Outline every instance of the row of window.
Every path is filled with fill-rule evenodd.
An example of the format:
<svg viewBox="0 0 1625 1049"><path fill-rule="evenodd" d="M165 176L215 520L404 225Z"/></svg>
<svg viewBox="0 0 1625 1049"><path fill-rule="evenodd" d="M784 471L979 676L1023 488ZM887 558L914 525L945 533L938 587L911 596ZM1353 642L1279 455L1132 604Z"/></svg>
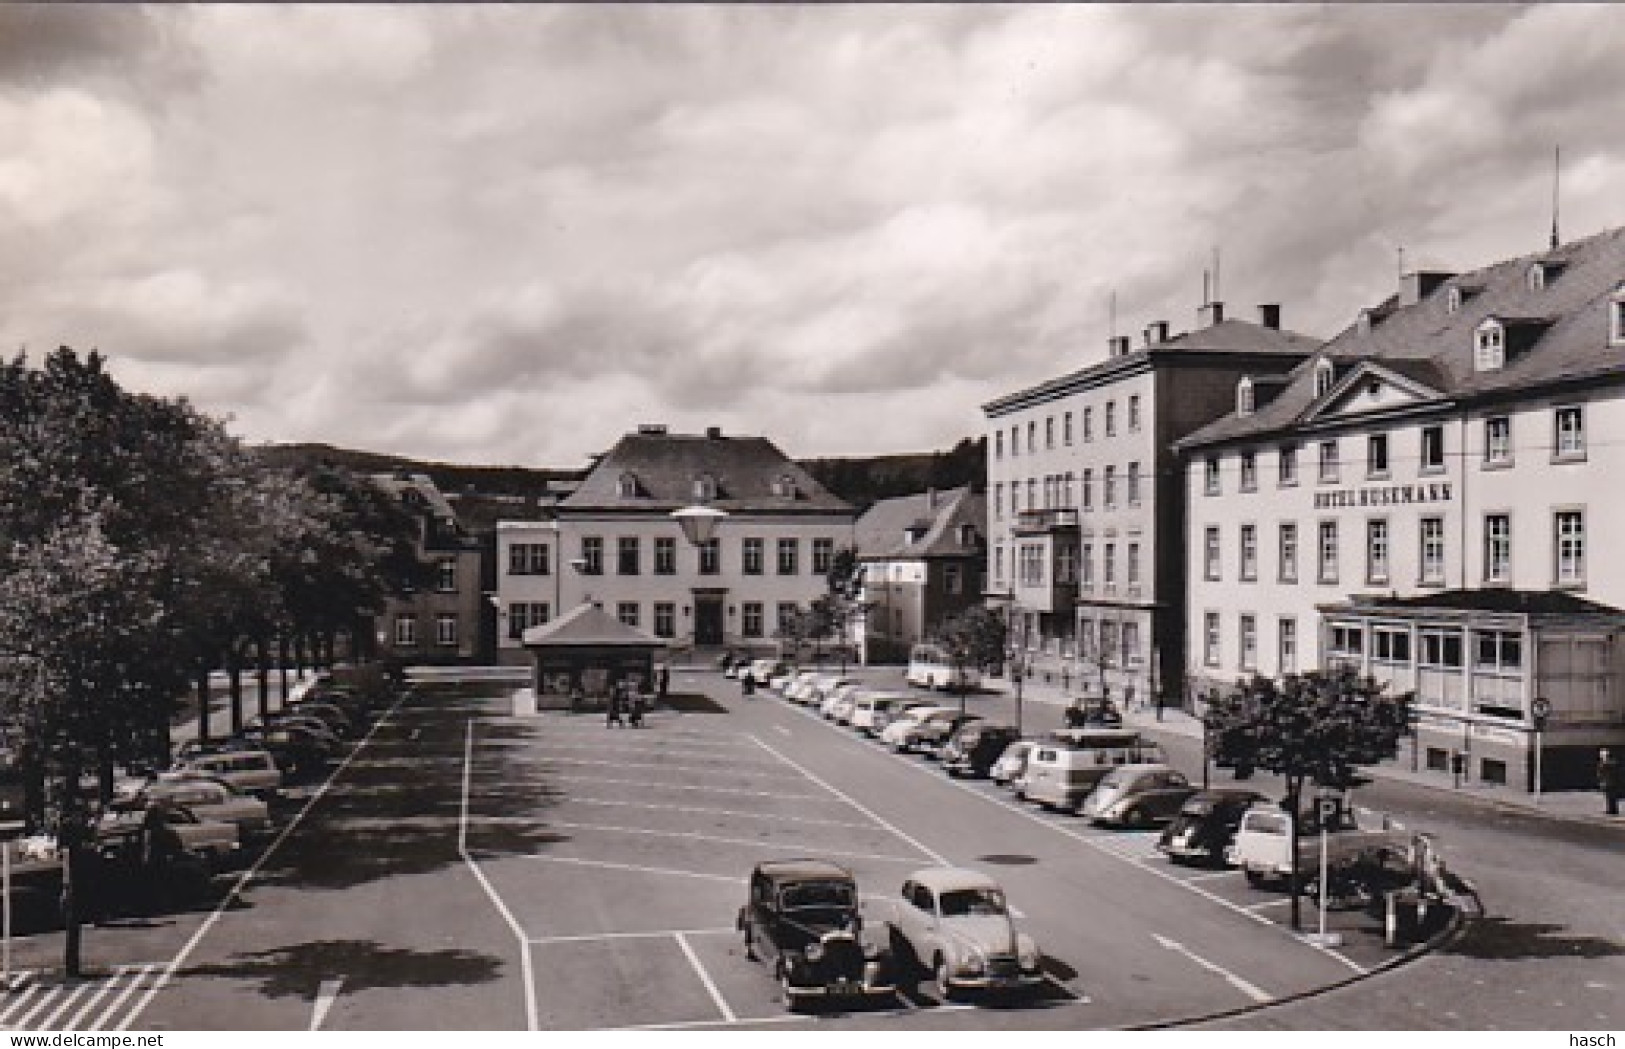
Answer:
<svg viewBox="0 0 1625 1049"><path fill-rule="evenodd" d="M443 647L454 647L458 645L460 636L459 619L458 614L441 612L434 615L434 644ZM419 617L412 613L400 613L395 616L394 629L394 646L399 648L404 647L414 647L420 644L418 624Z"/></svg>
<svg viewBox="0 0 1625 1049"><path fill-rule="evenodd" d="M1559 461L1584 459L1585 453L1584 413L1581 406L1570 405L1553 409L1553 458ZM1512 418L1504 414L1485 418L1482 464L1489 468L1513 465ZM1419 475L1445 471L1446 446L1442 423L1421 427L1417 459ZM1365 478L1376 480L1391 478L1390 433L1374 433L1366 436ZM1318 442L1318 483L1337 484L1341 478L1340 441L1335 438ZM1284 488L1298 484L1298 445L1290 443L1279 446L1277 461L1277 485ZM1258 490L1256 452L1248 450L1239 454L1238 489L1245 492ZM1209 495L1222 494L1223 456L1210 455L1204 461L1204 492Z"/></svg>
<svg viewBox="0 0 1625 1049"><path fill-rule="evenodd" d="M1095 510L1095 470L1087 467L1081 473L1081 485L1075 488L1079 476L1072 472L1011 482L1009 486L1011 513L1018 513L1022 510L1055 509L1068 509L1076 506L1086 511ZM1132 508L1141 505L1142 481L1141 463L1136 461L1128 464L1121 476L1123 501ZM1118 507L1120 475L1115 464L1101 468L1101 509L1112 510ZM994 485L994 514L996 521L1004 516L1005 485L1001 482ZM1078 495L1078 501L1074 504L1074 494Z"/></svg>
<svg viewBox="0 0 1625 1049"><path fill-rule="evenodd" d="M1123 667L1134 667L1142 665L1144 660L1141 638L1141 623L1132 620L1122 621L1082 619L1079 623L1078 654L1085 660Z"/></svg>
<svg viewBox="0 0 1625 1049"><path fill-rule="evenodd" d="M1095 564L1095 542L1085 540L1076 551L1068 544L1058 544L1055 550L1055 584L1060 585L1080 584L1084 589L1092 589L1096 586ZM1017 547L1015 568L1019 584L1028 587L1045 587L1047 543L1022 543ZM1124 544L1123 583L1131 590L1139 588L1142 583L1141 543L1135 541ZM1100 582L1106 590L1114 590L1118 584L1118 544L1114 542L1101 543ZM1004 550L1002 544L997 544L994 551L994 578L1002 583L1004 576Z"/></svg>
<svg viewBox="0 0 1625 1049"><path fill-rule="evenodd" d="M1563 509L1552 512L1552 582L1558 586L1583 586L1585 581L1585 522L1583 509ZM1484 514L1481 568L1483 582L1504 584L1512 581L1512 519L1509 513ZM1443 584L1446 580L1446 524L1443 516L1426 516L1418 519L1419 562L1418 583ZM1365 583L1383 586L1391 582L1391 526L1387 518L1369 518L1365 523ZM1340 562L1338 520L1318 521L1317 548L1318 583L1338 583ZM1296 522L1279 523L1276 548L1279 583L1298 582L1299 534ZM1244 582L1257 581L1259 573L1259 538L1256 524L1241 524L1238 536L1238 578ZM1219 526L1204 527L1204 580L1221 581L1222 540Z"/></svg>
<svg viewBox="0 0 1625 1049"><path fill-rule="evenodd" d="M1126 404L1126 425L1128 432L1138 432L1141 428L1141 404L1139 394L1128 396ZM1109 438L1117 435L1117 401L1108 399L1103 406L1103 422L1104 436ZM1060 445L1068 448L1074 444L1074 412L1066 411L1060 417ZM1085 407L1081 414L1081 439L1085 444L1094 440L1094 407ZM1057 447L1057 419L1054 415L1044 418L1043 435L1043 447L1048 450ZM1026 450L1030 455L1039 450L1039 430L1037 420L1025 424ZM1009 428L1009 454L1013 457L1021 455L1023 427L1018 423ZM1005 431L1001 429L994 431L994 455L997 460L1005 456Z"/></svg>
<svg viewBox="0 0 1625 1049"><path fill-rule="evenodd" d="M1282 616L1277 618L1277 664L1279 674L1297 673L1298 663L1298 634L1296 617ZM1238 615L1238 668L1244 671L1256 670L1258 666L1258 615L1248 612ZM1203 644L1204 664L1215 668L1221 664L1221 643L1222 621L1220 612L1209 611L1204 614Z"/></svg>
<svg viewBox="0 0 1625 1049"><path fill-rule="evenodd" d="M509 546L508 575L547 575L551 572L550 543L515 543ZM642 544L639 536L623 536L616 539L616 567L618 575L639 575L642 568ZM604 574L604 541L603 537L582 537L577 566L584 575ZM765 575L766 539L745 536L741 541L741 572L746 575ZM676 575L678 541L670 537L654 537L653 542L653 575ZM795 575L801 571L801 541L796 538L778 538L776 546L776 574ZM833 563L834 539L816 537L812 542L811 573L818 575L828 574ZM704 575L721 574L721 540L713 539L698 548L698 573Z"/></svg>
<svg viewBox="0 0 1625 1049"><path fill-rule="evenodd" d="M507 607L508 638L520 641L527 629L547 623L550 618L550 608L547 602L514 602ZM672 602L652 602L649 606L651 616L650 625L655 636L668 639L676 637L677 605ZM747 601L740 604L741 636L748 638L762 638L766 636L765 604ZM617 620L628 626L641 629L643 625L643 605L638 602L617 602L616 607ZM782 630L787 621L796 614L799 606L792 602L783 602L776 605L776 630ZM441 643L454 644L455 640Z"/></svg>

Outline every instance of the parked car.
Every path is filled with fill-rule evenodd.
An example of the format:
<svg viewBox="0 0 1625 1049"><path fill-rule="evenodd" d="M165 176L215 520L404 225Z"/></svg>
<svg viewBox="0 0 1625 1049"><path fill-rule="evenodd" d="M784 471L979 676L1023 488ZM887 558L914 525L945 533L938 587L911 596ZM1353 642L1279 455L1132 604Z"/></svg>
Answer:
<svg viewBox="0 0 1625 1049"><path fill-rule="evenodd" d="M855 701L849 723L851 727L868 736L875 736L884 726L885 720L893 709L897 709L906 698L891 694L870 692L859 696Z"/></svg>
<svg viewBox="0 0 1625 1049"><path fill-rule="evenodd" d="M864 929L855 879L848 868L816 858L760 862L750 874L748 903L739 911L737 925L743 935L746 957L770 963L791 1010L814 998L891 993L894 989L893 965L886 944L876 942L874 933Z"/></svg>
<svg viewBox="0 0 1625 1049"><path fill-rule="evenodd" d="M1032 740L1017 739L1010 742L1004 749L989 770L989 777L996 784L1003 787L1013 787L1015 781L1025 773L1028 758L1036 743Z"/></svg>
<svg viewBox="0 0 1625 1049"><path fill-rule="evenodd" d="M904 695L899 697L884 710L877 710L872 717L872 730L869 734L877 738L881 736L888 725L913 710L930 707L938 706L935 700Z"/></svg>
<svg viewBox="0 0 1625 1049"><path fill-rule="evenodd" d="M772 677L768 683L769 689L782 696L791 683L798 677L800 672L790 668Z"/></svg>
<svg viewBox="0 0 1625 1049"><path fill-rule="evenodd" d="M1260 805L1244 811L1227 859L1242 870L1249 884L1258 887L1287 881L1292 871L1289 813L1274 805ZM1389 852L1409 852L1412 836L1406 832L1384 829L1361 829L1350 816L1343 816L1328 834L1327 853L1329 866L1334 868L1353 865L1369 854ZM1320 846L1318 830L1307 830L1299 836L1297 859L1300 886L1308 887L1317 878L1320 862Z"/></svg>
<svg viewBox="0 0 1625 1049"><path fill-rule="evenodd" d="M939 866L916 871L904 882L894 921L894 951L932 975L938 995L947 1001L970 989L1010 992L1035 986L1043 981L1042 956L1033 938L1017 930L999 884L979 871Z"/></svg>
<svg viewBox="0 0 1625 1049"><path fill-rule="evenodd" d="M956 667L950 654L938 645L922 642L911 649L909 664L904 679L911 685L929 690L941 689L945 691L965 690L974 692L981 684L980 670L970 667Z"/></svg>
<svg viewBox="0 0 1625 1049"><path fill-rule="evenodd" d="M1115 767L1100 780L1082 804L1081 813L1096 823L1128 827L1157 825L1172 819L1183 804L1196 790L1182 773L1163 764L1134 764Z"/></svg>
<svg viewBox="0 0 1625 1049"><path fill-rule="evenodd" d="M782 692L784 698L793 702L802 702L806 694L819 675L819 672L811 670L804 670L795 675Z"/></svg>
<svg viewBox="0 0 1625 1049"><path fill-rule="evenodd" d="M103 845L128 833L131 827L140 828L146 825L152 811L174 836L176 845L181 850L206 862L211 870L221 869L234 859L240 847L240 838L236 826L231 823L204 819L185 806L156 800L151 804L123 811L115 809L104 813L95 826L98 843Z"/></svg>
<svg viewBox="0 0 1625 1049"><path fill-rule="evenodd" d="M961 726L942 748L941 758L944 770L951 776L987 777L995 764L1010 745L1019 738L1016 729L1009 725L990 723L978 720L969 722Z"/></svg>
<svg viewBox="0 0 1625 1049"><path fill-rule="evenodd" d="M938 759L949 740L965 725L980 721L982 716L978 714L952 711L945 716L933 716L923 721L911 744L911 749L930 759Z"/></svg>
<svg viewBox="0 0 1625 1049"><path fill-rule="evenodd" d="M186 774L194 774L217 779L244 793L253 795L263 800L270 800L280 793L284 780L283 773L271 754L263 749L249 749L245 748L185 756L175 764L174 771Z"/></svg>
<svg viewBox="0 0 1625 1049"><path fill-rule="evenodd" d="M1076 812L1097 783L1113 768L1125 764L1162 763L1162 749L1153 741L1143 738L1134 730L1062 729L1048 734L1029 754L1026 768L1014 782L1017 796L1043 805Z"/></svg>
<svg viewBox="0 0 1625 1049"><path fill-rule="evenodd" d="M359 735L359 719L355 718L336 705L320 701L306 701L287 707L288 711L299 716L315 718L324 724L337 736L342 739L353 739Z"/></svg>
<svg viewBox="0 0 1625 1049"><path fill-rule="evenodd" d="M1163 831L1156 846L1174 862L1198 862L1216 866L1224 864L1227 851L1232 844L1243 813L1252 806L1268 800L1255 791L1233 788L1202 790L1185 800L1178 813Z"/></svg>
<svg viewBox="0 0 1625 1049"><path fill-rule="evenodd" d="M141 786L131 797L133 801L146 805L160 802L187 808L201 819L234 824L243 842L264 838L273 830L269 809L263 800L236 791L221 781L184 775L166 774Z"/></svg>
<svg viewBox="0 0 1625 1049"><path fill-rule="evenodd" d="M857 683L856 679L836 673L827 673L816 676L801 701L807 705L818 707L836 690Z"/></svg>
<svg viewBox="0 0 1625 1049"><path fill-rule="evenodd" d="M757 686L766 687L774 677L783 674L788 668L788 664L781 660L768 658L754 660L743 673L748 674Z"/></svg>
<svg viewBox="0 0 1625 1049"><path fill-rule="evenodd" d="M920 735L924 721L935 716L950 716L958 712L948 708L930 705L909 708L898 715L887 724L881 734L880 739L899 753L904 752L911 748L915 739Z"/></svg>

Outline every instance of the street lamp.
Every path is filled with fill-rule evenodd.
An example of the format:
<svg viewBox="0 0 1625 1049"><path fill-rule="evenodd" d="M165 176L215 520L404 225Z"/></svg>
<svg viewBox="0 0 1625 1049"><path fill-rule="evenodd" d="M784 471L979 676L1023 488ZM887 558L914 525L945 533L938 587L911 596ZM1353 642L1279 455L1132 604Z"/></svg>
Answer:
<svg viewBox="0 0 1625 1049"><path fill-rule="evenodd" d="M702 547L710 542L720 521L728 516L726 511L701 505L693 505L671 512L670 516L677 521L688 541L695 547Z"/></svg>

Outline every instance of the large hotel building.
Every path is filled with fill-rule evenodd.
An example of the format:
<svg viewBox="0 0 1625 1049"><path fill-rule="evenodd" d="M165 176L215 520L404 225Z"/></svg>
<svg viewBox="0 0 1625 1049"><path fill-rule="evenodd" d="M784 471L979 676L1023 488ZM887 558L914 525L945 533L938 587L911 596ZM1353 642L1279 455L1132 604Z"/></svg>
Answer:
<svg viewBox="0 0 1625 1049"><path fill-rule="evenodd" d="M1546 786L1589 785L1598 746L1625 744L1625 548L1606 542L1606 525L1625 491L1625 229L1465 273L1417 272L1309 358L1250 368L1231 382L1228 413L1180 441L1187 521L1187 667L1193 691L1227 686L1252 673L1274 676L1344 661L1417 696L1418 728L1403 759L1420 768L1528 789L1539 757Z"/></svg>
<svg viewBox="0 0 1625 1049"><path fill-rule="evenodd" d="M1257 323L1224 316L1222 303L1210 303L1199 310L1199 330L1171 335L1166 321L1147 326L1142 347L1114 335L1105 361L994 400L983 407L987 421L989 566L988 600L1008 607L1014 636L1026 649L1031 673L1133 702L1183 693L1185 564L1183 555L1185 500L1172 442L1229 411L1235 383L1245 375L1282 373L1311 354L1319 342L1281 329L1278 306L1261 306Z"/></svg>

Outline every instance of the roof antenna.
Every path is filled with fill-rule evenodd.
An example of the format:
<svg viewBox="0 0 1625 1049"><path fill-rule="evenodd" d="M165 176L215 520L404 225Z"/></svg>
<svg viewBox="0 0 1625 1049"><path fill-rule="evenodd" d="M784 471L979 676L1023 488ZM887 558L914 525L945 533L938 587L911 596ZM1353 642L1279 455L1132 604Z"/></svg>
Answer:
<svg viewBox="0 0 1625 1049"><path fill-rule="evenodd" d="M1117 294L1114 288L1109 294L1109 301L1108 306L1109 314L1108 323L1110 336L1114 341L1117 337Z"/></svg>
<svg viewBox="0 0 1625 1049"><path fill-rule="evenodd" d="M1212 300L1210 291L1211 271L1204 268L1203 277L1203 294L1202 305L1206 306L1211 304Z"/></svg>
<svg viewBox="0 0 1625 1049"><path fill-rule="evenodd" d="M1550 250L1556 250L1559 246L1560 241L1559 232L1559 195L1561 146L1554 146L1554 162L1552 196L1552 224L1550 234Z"/></svg>
<svg viewBox="0 0 1625 1049"><path fill-rule="evenodd" d="M1222 301L1220 290L1220 248L1216 244L1213 249L1212 284L1210 301Z"/></svg>
<svg viewBox="0 0 1625 1049"><path fill-rule="evenodd" d="M1397 267L1399 279L1403 279L1405 275L1405 250L1402 244L1397 246Z"/></svg>

